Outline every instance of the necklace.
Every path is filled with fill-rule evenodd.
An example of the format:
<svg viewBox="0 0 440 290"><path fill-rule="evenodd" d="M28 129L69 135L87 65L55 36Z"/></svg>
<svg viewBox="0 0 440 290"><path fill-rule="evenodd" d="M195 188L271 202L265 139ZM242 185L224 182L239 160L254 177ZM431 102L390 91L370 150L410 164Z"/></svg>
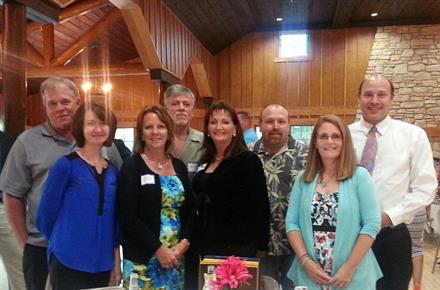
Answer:
<svg viewBox="0 0 440 290"><path fill-rule="evenodd" d="M141 154L141 155L144 159L145 160L152 162L152 164L158 168L159 170L163 169L163 165L168 161L168 156L166 156L166 158L164 160L160 161L156 161L151 159L144 153Z"/></svg>
<svg viewBox="0 0 440 290"><path fill-rule="evenodd" d="M318 182L319 186L320 184L322 188L324 188L328 185L328 181L325 181L321 180Z"/></svg>

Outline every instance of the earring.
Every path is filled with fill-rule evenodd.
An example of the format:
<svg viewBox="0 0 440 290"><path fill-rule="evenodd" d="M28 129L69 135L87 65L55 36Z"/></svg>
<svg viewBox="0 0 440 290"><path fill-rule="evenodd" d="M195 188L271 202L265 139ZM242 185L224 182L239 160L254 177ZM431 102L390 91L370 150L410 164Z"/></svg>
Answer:
<svg viewBox="0 0 440 290"><path fill-rule="evenodd" d="M236 136L236 132L234 132L233 135L234 138Z"/></svg>

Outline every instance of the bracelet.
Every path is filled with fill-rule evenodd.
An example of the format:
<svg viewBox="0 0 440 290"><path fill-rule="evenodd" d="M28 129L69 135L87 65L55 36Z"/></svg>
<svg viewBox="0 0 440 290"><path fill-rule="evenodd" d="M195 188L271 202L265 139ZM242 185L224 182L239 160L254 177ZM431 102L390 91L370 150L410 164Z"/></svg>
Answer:
<svg viewBox="0 0 440 290"><path fill-rule="evenodd" d="M307 254L309 253L305 253L297 258L299 259L297 260L300 260L305 257L310 255Z"/></svg>
<svg viewBox="0 0 440 290"><path fill-rule="evenodd" d="M312 259L310 257L306 257L301 263L301 267L305 267L303 266L310 260Z"/></svg>

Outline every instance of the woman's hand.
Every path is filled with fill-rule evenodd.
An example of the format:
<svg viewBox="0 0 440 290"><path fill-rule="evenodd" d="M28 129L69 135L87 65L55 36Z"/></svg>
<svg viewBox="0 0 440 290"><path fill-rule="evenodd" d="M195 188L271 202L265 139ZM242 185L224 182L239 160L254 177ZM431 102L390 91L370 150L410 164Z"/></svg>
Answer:
<svg viewBox="0 0 440 290"><path fill-rule="evenodd" d="M173 247L171 249L174 253L176 257L179 261L181 260L185 253L189 248L190 244L187 239L183 239L177 244Z"/></svg>
<svg viewBox="0 0 440 290"><path fill-rule="evenodd" d="M163 245L156 251L156 256L159 261L159 262L163 268L171 268L176 266L178 262L178 259L175 252L171 249Z"/></svg>
<svg viewBox="0 0 440 290"><path fill-rule="evenodd" d="M120 285L121 277L121 271L120 264L115 265L110 274L109 285L107 286L118 286Z"/></svg>
<svg viewBox="0 0 440 290"><path fill-rule="evenodd" d="M116 247L114 250L114 261L115 265L110 274L109 282L109 286L119 286L121 279L121 259L120 254L119 247Z"/></svg>
<svg viewBox="0 0 440 290"><path fill-rule="evenodd" d="M310 259L302 266L309 277L315 284L322 285L326 285L330 284L330 281L331 277L322 269L320 265L311 259Z"/></svg>
<svg viewBox="0 0 440 290"><path fill-rule="evenodd" d="M339 269L335 275L330 279L330 284L336 287L340 288L344 288L348 287L348 286L351 281L355 269L350 267L346 264L343 264Z"/></svg>

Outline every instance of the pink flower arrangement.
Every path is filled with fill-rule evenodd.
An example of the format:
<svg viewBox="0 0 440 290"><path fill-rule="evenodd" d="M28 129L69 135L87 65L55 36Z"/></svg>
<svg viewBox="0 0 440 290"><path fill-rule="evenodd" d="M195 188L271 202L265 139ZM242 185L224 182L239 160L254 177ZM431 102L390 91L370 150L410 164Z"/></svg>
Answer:
<svg viewBox="0 0 440 290"><path fill-rule="evenodd" d="M231 289L237 289L242 283L249 285L247 280L253 277L249 273L245 263L238 257L230 256L225 260L221 261L219 265L215 268L214 272L217 279L210 282L213 290L222 290L225 286Z"/></svg>

